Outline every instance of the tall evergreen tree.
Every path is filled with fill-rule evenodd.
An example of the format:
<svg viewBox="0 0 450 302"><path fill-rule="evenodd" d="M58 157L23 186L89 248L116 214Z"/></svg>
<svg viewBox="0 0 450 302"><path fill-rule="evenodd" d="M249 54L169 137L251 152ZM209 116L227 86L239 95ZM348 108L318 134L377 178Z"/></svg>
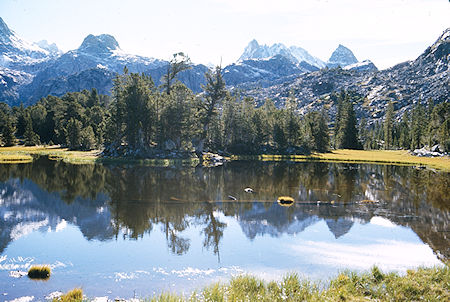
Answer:
<svg viewBox="0 0 450 302"><path fill-rule="evenodd" d="M70 118L70 119L67 124L67 146L71 149L79 149L81 146L81 137L82 123L78 120L74 118Z"/></svg>
<svg viewBox="0 0 450 302"><path fill-rule="evenodd" d="M284 125L285 135L286 139L289 146L295 146L299 144L300 138L300 120L298 114L296 113L297 103L294 97L292 91L286 102L285 107L283 119L285 121Z"/></svg>
<svg viewBox="0 0 450 302"><path fill-rule="evenodd" d="M12 117L11 115L7 115L4 124L2 133L4 146L11 146L15 145L15 139L16 141L15 132L15 128L13 124Z"/></svg>
<svg viewBox="0 0 450 302"><path fill-rule="evenodd" d="M337 148L352 149L359 149L361 148L360 144L358 140L358 132L356 126L357 121L355 113L352 102L348 93L342 91L339 96L338 105L338 109L336 118L335 133L336 144L335 144Z"/></svg>
<svg viewBox="0 0 450 302"><path fill-rule="evenodd" d="M182 52L177 53L173 54L173 57L169 63L167 67L167 71L165 75L163 76L162 81L163 85L162 85L165 90L167 95L170 95L173 80L176 78L177 74L183 71L191 68L191 62L189 57Z"/></svg>
<svg viewBox="0 0 450 302"><path fill-rule="evenodd" d="M100 98L99 96L96 88L92 88L92 89L89 95L87 102L87 107L91 108L92 107L96 106L100 106Z"/></svg>
<svg viewBox="0 0 450 302"><path fill-rule="evenodd" d="M407 112L403 113L402 119L399 125L399 147L403 148L404 149L409 149L411 145L410 135L409 126L409 115Z"/></svg>
<svg viewBox="0 0 450 302"><path fill-rule="evenodd" d="M26 125L26 111L22 103L21 103L19 107L15 107L13 108L15 112L16 120L16 130L15 135L20 138L24 136L25 129Z"/></svg>
<svg viewBox="0 0 450 302"><path fill-rule="evenodd" d="M393 144L393 140L394 118L394 107L392 101L388 104L387 108L383 125L384 133L384 147L386 150L391 148Z"/></svg>
<svg viewBox="0 0 450 302"><path fill-rule="evenodd" d="M411 149L421 148L422 146L422 139L424 128L423 130L424 116L424 110L422 106L419 101L418 101L412 112L411 119Z"/></svg>
<svg viewBox="0 0 450 302"><path fill-rule="evenodd" d="M329 135L326 114L325 110L321 112L312 112L308 113L305 117L306 129L306 136L309 147L313 150L320 152L325 152L329 150Z"/></svg>
<svg viewBox="0 0 450 302"><path fill-rule="evenodd" d="M39 135L34 132L31 118L30 114L26 114L25 119L25 130L24 135L25 145L30 146L38 145L39 143Z"/></svg>
<svg viewBox="0 0 450 302"><path fill-rule="evenodd" d="M220 66L217 66L213 72L209 71L205 74L206 81L206 85L203 87L204 91L204 96L202 101L200 104L201 118L203 126L199 144L198 143L197 153L199 154L203 151L204 140L206 139L207 135L208 128L213 117L216 113L216 108L226 96L225 82L222 76L222 70Z"/></svg>

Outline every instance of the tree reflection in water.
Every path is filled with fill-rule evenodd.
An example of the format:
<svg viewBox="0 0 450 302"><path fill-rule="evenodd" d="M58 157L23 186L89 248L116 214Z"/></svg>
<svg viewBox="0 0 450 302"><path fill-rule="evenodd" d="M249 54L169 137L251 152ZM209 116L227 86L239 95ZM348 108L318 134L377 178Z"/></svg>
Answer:
<svg viewBox="0 0 450 302"><path fill-rule="evenodd" d="M403 166L391 166L319 163L284 163L232 162L223 167L209 168L157 168L142 166L110 165L73 165L58 161L51 161L42 157L30 164L0 165L0 210L14 212L13 218L0 221L1 237L0 252L12 241L11 230L24 220L35 221L46 217L51 225L63 219L79 226L85 237L89 239L110 240L120 235L127 239L136 240L152 232L155 227L161 227L165 235L169 249L173 254L184 255L191 247L191 240L184 234L193 224L202 226L203 245L219 257L220 243L227 225L219 216L236 217L248 239L265 233L275 236L300 232L322 218L337 239L351 229L355 220L369 222L373 216L382 216L396 224L409 227L443 259L450 259L449 243L450 180L449 173L440 173ZM289 195L299 202L288 208L282 208L276 204L277 196ZM254 195L243 191L246 186L255 189ZM358 203L368 199L379 203ZM321 206L304 202L324 202ZM229 195L236 197L237 201L228 200ZM33 208L33 215L23 213Z"/></svg>

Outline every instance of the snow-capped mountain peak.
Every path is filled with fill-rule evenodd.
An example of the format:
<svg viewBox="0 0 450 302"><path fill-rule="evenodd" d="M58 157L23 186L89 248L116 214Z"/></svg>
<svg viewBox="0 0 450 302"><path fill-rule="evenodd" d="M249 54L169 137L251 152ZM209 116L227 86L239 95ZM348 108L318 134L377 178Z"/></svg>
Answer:
<svg viewBox="0 0 450 302"><path fill-rule="evenodd" d="M296 64L303 62L305 62L313 66L320 68L324 67L325 65L320 59L316 58L311 55L305 50L299 47L295 46L287 47L281 43L276 43L271 46L265 45L260 45L256 40L252 40L247 46L238 61L239 62L251 59L268 59L279 55L283 56L287 58L291 61Z"/></svg>
<svg viewBox="0 0 450 302"><path fill-rule="evenodd" d="M0 67L12 67L35 64L49 59L49 52L46 50L17 36L5 23L1 17L0 20Z"/></svg>

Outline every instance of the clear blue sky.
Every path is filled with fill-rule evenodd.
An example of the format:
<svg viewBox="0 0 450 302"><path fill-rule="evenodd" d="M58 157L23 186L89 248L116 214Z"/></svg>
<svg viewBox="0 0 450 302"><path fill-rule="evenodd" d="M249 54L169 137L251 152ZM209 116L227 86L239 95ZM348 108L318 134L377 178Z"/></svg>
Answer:
<svg viewBox="0 0 450 302"><path fill-rule="evenodd" d="M77 48L88 34L109 33L116 37L123 51L167 60L173 52L185 51L195 63L219 63L222 58L223 65L236 61L249 41L254 38L261 44L283 43L288 46L293 45L299 46L323 60L327 60L339 43L349 47L359 60L370 59L380 68L385 68L406 60L414 59L433 43L444 30L450 26L450 2L446 0L286 0L171 0L164 1L122 0L0 0L0 16L21 37L34 42L45 39L56 44L65 51Z"/></svg>

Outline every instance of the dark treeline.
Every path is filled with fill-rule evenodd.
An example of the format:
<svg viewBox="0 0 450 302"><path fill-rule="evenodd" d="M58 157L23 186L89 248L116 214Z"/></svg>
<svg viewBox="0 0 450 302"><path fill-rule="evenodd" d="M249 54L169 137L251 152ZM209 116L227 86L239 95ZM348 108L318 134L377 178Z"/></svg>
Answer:
<svg viewBox="0 0 450 302"><path fill-rule="evenodd" d="M436 105L430 100L425 108L419 102L410 115L405 113L400 122L394 119L394 103L388 104L384 122L368 126L364 118L358 124L353 105L354 101L352 95L344 91L332 95L331 99L337 109L334 125L330 131L327 111L311 112L301 117L297 111L297 103L294 97L289 97L282 108L277 108L270 99L257 108L254 99L226 91L221 68L217 67L206 74L206 83L201 94L197 95L176 79L177 73L190 67L189 62L181 53L181 58L174 57L164 78L162 87L157 87L149 75L130 73L126 70L115 78L111 97L98 94L96 90L68 93L61 97L49 96L26 108L22 106L10 108L7 104L0 102L0 140L4 146L16 145L17 139L25 145L58 144L72 149L87 150L104 147L106 155L151 157L164 155L191 156L194 151L198 155L205 150L233 154L289 153L305 154L313 151L326 152L331 148L370 149L414 148L439 144L447 151L450 146L450 109L448 103Z"/></svg>
<svg viewBox="0 0 450 302"><path fill-rule="evenodd" d="M365 149L415 149L427 146L430 148L435 145L439 145L439 149L446 152L450 151L450 104L446 102L435 105L432 99L429 99L425 105L418 101L411 112L405 111L401 116L401 120L395 120L394 111L395 104L391 101L387 106L384 120L368 127L366 119L361 119L359 126L359 140Z"/></svg>

